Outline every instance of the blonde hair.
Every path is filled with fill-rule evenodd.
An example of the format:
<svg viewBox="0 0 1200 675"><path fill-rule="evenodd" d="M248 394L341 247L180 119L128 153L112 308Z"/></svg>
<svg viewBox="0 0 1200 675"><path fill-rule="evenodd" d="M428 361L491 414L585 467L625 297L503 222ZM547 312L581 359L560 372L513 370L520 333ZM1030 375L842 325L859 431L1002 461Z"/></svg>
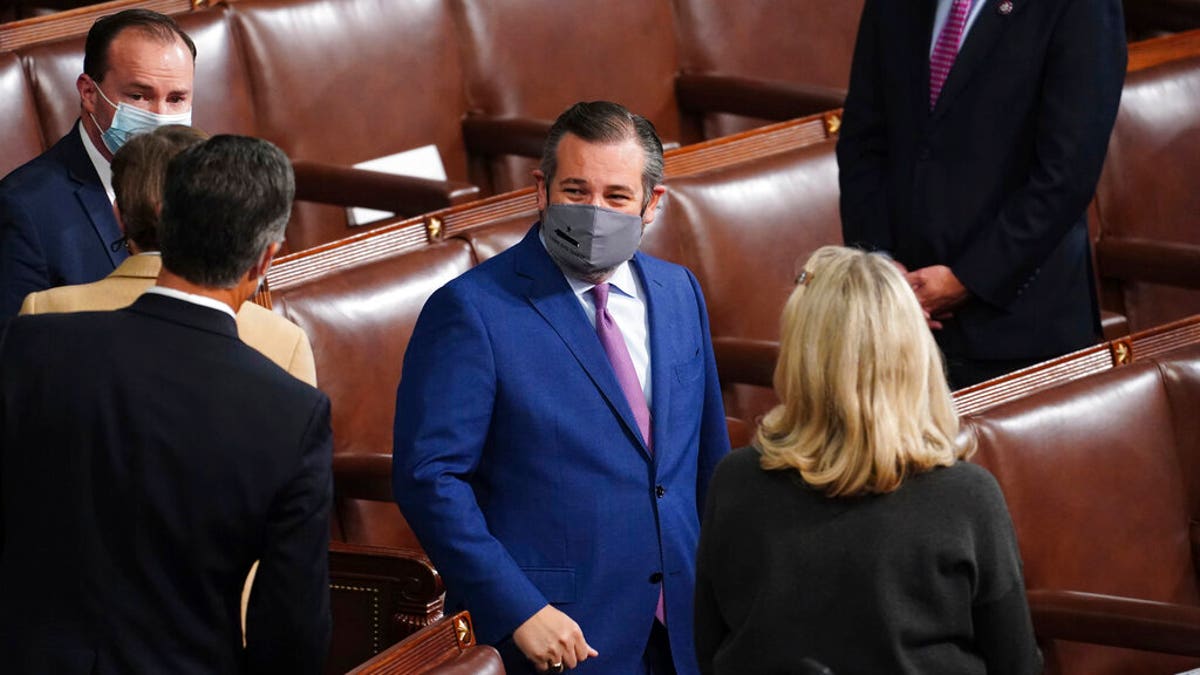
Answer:
<svg viewBox="0 0 1200 675"><path fill-rule="evenodd" d="M941 357L914 294L895 265L884 255L828 245L815 252L805 265L806 274L791 295L783 311L780 354L773 381L780 403L765 416L755 437L764 470L797 469L806 483L832 497L896 491L907 476L954 463L974 452L974 442L957 443L959 425L943 370Z"/></svg>

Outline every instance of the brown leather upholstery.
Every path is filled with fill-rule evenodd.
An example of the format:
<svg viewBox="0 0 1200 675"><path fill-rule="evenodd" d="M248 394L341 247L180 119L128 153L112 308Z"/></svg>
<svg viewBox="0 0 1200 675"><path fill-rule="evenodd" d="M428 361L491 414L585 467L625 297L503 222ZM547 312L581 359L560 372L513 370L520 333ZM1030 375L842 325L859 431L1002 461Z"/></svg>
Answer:
<svg viewBox="0 0 1200 675"><path fill-rule="evenodd" d="M714 73L744 77L763 82L820 88L843 94L848 87L851 56L864 0L745 0L738 2L723 0L673 0L676 14L681 66L684 73ZM713 138L763 125L762 121L728 115L709 115L704 120L704 136ZM837 102L807 111L811 113L842 106Z"/></svg>
<svg viewBox="0 0 1200 675"><path fill-rule="evenodd" d="M841 243L836 159L834 155L834 141L830 140L669 181L669 192L662 212L646 233L642 250L685 265L697 275L705 295L720 365L735 357L725 350L736 350L738 340L778 340L781 311L794 286L795 278L808 256L820 246ZM772 391L757 387L733 386L730 376L740 383L748 380L724 368L727 414L751 422L777 402Z"/></svg>
<svg viewBox="0 0 1200 675"><path fill-rule="evenodd" d="M573 0L569 2L547 2L543 0L451 0L460 24L465 66L465 86L472 113L489 117L526 117L550 122L568 106L580 100L611 99L652 120L664 141L691 142L700 138L682 129L674 91L674 78L679 69L670 0ZM495 191L500 192L531 185L527 172L533 162L498 161L494 168Z"/></svg>
<svg viewBox="0 0 1200 675"><path fill-rule="evenodd" d="M354 675L381 675L385 674L406 675L499 675L505 672L501 658L494 648L476 643L469 613L464 611L454 616L443 619L425 628L350 672Z"/></svg>
<svg viewBox="0 0 1200 675"><path fill-rule="evenodd" d="M1195 178L1200 170L1200 55L1129 73L1097 193L1097 209L1101 220L1097 256L1101 280L1115 280L1132 329L1138 330L1200 312L1200 229L1196 228L1200 211L1200 195Z"/></svg>
<svg viewBox="0 0 1200 675"><path fill-rule="evenodd" d="M0 127L0 147L4 148L0 155L0 177L40 154L45 147L41 131L38 125L32 95L29 89L19 60L14 53L0 53L0 119L5 120Z"/></svg>
<svg viewBox="0 0 1200 675"><path fill-rule="evenodd" d="M421 307L433 291L470 267L473 261L466 242L449 241L359 266L347 266L333 271L313 283L271 291L275 310L304 329L312 342L319 384L334 402L332 418L336 454L391 454L395 392L407 343ZM416 545L416 541L394 503L339 498L337 508L342 535L349 542L385 546Z"/></svg>
<svg viewBox="0 0 1200 675"><path fill-rule="evenodd" d="M1196 554L1200 500L1195 475L1182 471L1200 463L1200 437L1193 412L1200 401L1200 346L1192 346L1163 358L1097 374L966 418L967 429L980 440L976 460L993 472L1003 489L1017 531L1028 589L1092 593L1200 608L1200 582ZM1200 658L1182 658L1055 641L1047 652L1047 673L1177 672L1200 666ZM1136 637L1134 631L1094 636L1099 642L1129 646ZM1200 657L1200 642L1192 653Z"/></svg>
<svg viewBox="0 0 1200 675"><path fill-rule="evenodd" d="M466 111L455 26L444 0L249 0L235 3L235 18L251 68L253 103L259 117L260 134L280 146L292 158L346 166L435 143L449 179L467 181L467 164L460 122ZM289 234L289 244L294 251L329 239L328 230L345 237L346 214L343 208L297 203Z"/></svg>

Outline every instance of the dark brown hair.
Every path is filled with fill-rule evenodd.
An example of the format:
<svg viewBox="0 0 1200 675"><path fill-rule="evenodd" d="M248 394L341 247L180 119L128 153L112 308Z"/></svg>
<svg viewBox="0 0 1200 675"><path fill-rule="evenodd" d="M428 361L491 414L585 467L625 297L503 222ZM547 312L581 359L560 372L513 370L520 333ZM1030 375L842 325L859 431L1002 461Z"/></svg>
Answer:
<svg viewBox="0 0 1200 675"><path fill-rule="evenodd" d="M170 160L183 151L207 139L208 135L202 131L184 125L167 125L146 133L135 135L117 151L112 160L112 185L126 238L143 251L155 251L159 250L158 233L166 170Z"/></svg>

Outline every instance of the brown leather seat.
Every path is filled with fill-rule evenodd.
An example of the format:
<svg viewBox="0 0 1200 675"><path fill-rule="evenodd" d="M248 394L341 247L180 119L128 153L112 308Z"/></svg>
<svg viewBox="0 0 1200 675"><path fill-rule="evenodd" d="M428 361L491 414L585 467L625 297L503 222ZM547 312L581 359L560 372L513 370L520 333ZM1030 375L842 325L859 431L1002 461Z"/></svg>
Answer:
<svg viewBox="0 0 1200 675"><path fill-rule="evenodd" d="M697 277L705 294L717 358L726 392L727 414L751 422L777 402L772 391L759 387L734 386L735 382L764 385L760 375L737 372L730 364L741 361L745 352L758 352L756 341L778 342L779 318L803 263L812 252L823 245L841 243L836 157L832 139L814 144L671 180L663 211L647 231L643 245L645 251L687 266Z"/></svg>
<svg viewBox="0 0 1200 675"><path fill-rule="evenodd" d="M849 84L850 63L863 0L745 0L738 2L723 0L674 0L681 65L685 77L721 75L732 78L730 95L738 95L747 104L754 103L752 94L773 91L789 94L800 106L784 110L770 119L777 120L840 108ZM704 137L715 138L762 125L763 120L715 113L704 117Z"/></svg>
<svg viewBox="0 0 1200 675"><path fill-rule="evenodd" d="M247 0L232 6L248 64L254 64L249 75L260 135L280 146L291 158L343 167L432 144L436 146L448 178L463 187L468 179L467 158L460 123L467 110L454 22L443 0ZM349 234L345 208L297 203L289 230L289 248L296 251ZM405 215L432 210L422 205ZM304 175L298 175L298 190L304 186Z"/></svg>
<svg viewBox="0 0 1200 675"><path fill-rule="evenodd" d="M1124 306L1112 308L1127 314L1131 329L1139 330L1200 312L1200 231L1197 227L1200 199L1196 178L1200 168L1200 55L1128 73L1096 198L1101 230L1096 252L1102 284L1116 286L1116 296Z"/></svg>
<svg viewBox="0 0 1200 675"><path fill-rule="evenodd" d="M0 155L0 177L5 176L14 169L40 154L46 148L39 125L32 96L19 58L13 52L0 53L0 116L5 122L0 128L0 147L5 148Z"/></svg>
<svg viewBox="0 0 1200 675"><path fill-rule="evenodd" d="M561 112L576 101L601 99L619 102L654 123L662 140L685 143L700 140L697 132L683 129L674 92L674 79L679 69L670 0L576 0L564 3L541 0L451 0L460 26L465 65L465 87L473 116L489 118L523 118L543 123L543 133ZM532 185L528 172L535 162L500 158L493 167L494 189L499 192ZM529 156L540 156L540 145L533 143Z"/></svg>
<svg viewBox="0 0 1200 675"><path fill-rule="evenodd" d="M1200 421L1193 411L1200 410L1200 346L1192 346L1163 357L1090 376L965 418L967 430L979 439L978 461L995 475L1003 490L1016 527L1035 623L1047 657L1047 673L1179 672L1200 666L1200 499ZM1189 654L1187 658L1068 642L1064 639ZM1144 614L1140 617L1122 610L1131 605ZM1192 641L1190 646L1177 644L1183 635ZM1117 597L1087 597L1079 593Z"/></svg>
<svg viewBox="0 0 1200 675"><path fill-rule="evenodd" d="M396 385L399 381L404 353L418 314L430 294L474 264L467 243L450 240L360 265L344 265L309 283L272 288L273 309L304 329L312 343L319 385L333 400L332 420L335 455L391 455ZM373 545L419 547L394 502L338 498L336 509L342 537L348 542Z"/></svg>

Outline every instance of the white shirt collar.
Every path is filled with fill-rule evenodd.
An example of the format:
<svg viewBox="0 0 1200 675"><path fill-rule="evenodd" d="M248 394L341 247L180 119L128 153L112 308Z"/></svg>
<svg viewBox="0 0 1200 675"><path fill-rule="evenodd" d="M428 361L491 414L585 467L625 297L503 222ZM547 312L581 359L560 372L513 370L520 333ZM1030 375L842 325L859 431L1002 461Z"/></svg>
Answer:
<svg viewBox="0 0 1200 675"><path fill-rule="evenodd" d="M83 141L84 147L98 175L110 202L115 204L115 193L112 186L112 172L110 163L96 146L84 127L82 118L77 126Z"/></svg>
<svg viewBox="0 0 1200 675"><path fill-rule="evenodd" d="M144 293L150 293L164 296L221 311L236 320L236 315L229 305L215 299L200 295L187 293L176 289L167 288L155 285L147 289Z"/></svg>
<svg viewBox="0 0 1200 675"><path fill-rule="evenodd" d="M640 293L629 260L618 265L607 281L610 287L631 298L640 299ZM581 298L598 284L593 283L576 278L559 269L577 297ZM546 244L539 224L538 235L539 239L544 249Z"/></svg>

